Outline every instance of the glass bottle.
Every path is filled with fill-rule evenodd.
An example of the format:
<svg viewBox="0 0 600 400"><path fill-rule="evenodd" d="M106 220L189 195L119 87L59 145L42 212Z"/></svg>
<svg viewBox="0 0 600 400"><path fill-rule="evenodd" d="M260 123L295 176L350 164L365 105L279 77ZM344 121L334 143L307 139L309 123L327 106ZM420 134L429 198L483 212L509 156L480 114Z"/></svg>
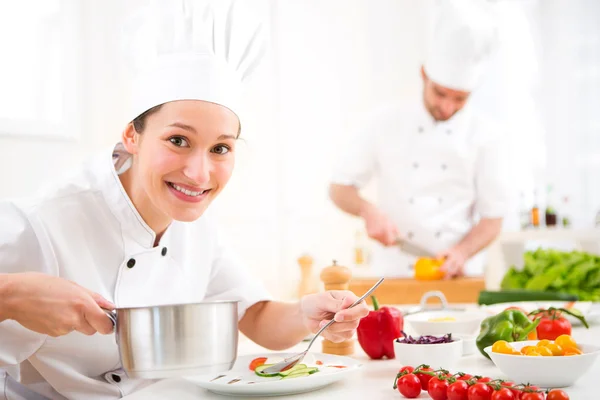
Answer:
<svg viewBox="0 0 600 400"><path fill-rule="evenodd" d="M357 230L355 234L354 258L354 263L357 267L364 266L366 259L366 249L364 236L362 230Z"/></svg>
<svg viewBox="0 0 600 400"><path fill-rule="evenodd" d="M538 192L534 191L534 204L531 210L531 223L533 227L539 227L540 222L539 215L539 208L537 204L537 193Z"/></svg>
<svg viewBox="0 0 600 400"><path fill-rule="evenodd" d="M522 192L520 192L520 196L519 219L519 224L521 229L523 230L527 228L531 225L531 222L530 211L527 205L527 203L525 199L525 194Z"/></svg>
<svg viewBox="0 0 600 400"><path fill-rule="evenodd" d="M552 187L549 185L547 189L547 204L545 212L545 225L549 227L553 227L556 226L557 222L557 216L555 208L552 205Z"/></svg>
<svg viewBox="0 0 600 400"><path fill-rule="evenodd" d="M567 228L571 226L571 222L570 213L568 202L569 202L569 199L566 195L563 199L564 204L562 213L563 215L562 219L562 223L563 227Z"/></svg>

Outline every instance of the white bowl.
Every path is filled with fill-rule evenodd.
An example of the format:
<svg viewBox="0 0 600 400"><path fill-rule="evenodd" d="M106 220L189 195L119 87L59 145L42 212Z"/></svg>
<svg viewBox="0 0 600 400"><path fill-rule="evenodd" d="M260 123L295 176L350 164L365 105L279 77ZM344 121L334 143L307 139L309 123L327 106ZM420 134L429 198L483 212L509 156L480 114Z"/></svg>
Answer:
<svg viewBox="0 0 600 400"><path fill-rule="evenodd" d="M571 386L591 368L600 353L600 347L591 345L577 343L583 354L574 356L555 356L549 357L501 354L492 352L492 346L488 346L484 350L491 358L500 371L513 381L520 383L530 383L544 388L555 387L559 388ZM537 345L538 340L509 343L513 348L518 351L526 345Z"/></svg>
<svg viewBox="0 0 600 400"><path fill-rule="evenodd" d="M479 333L481 322L490 315L480 311L437 310L433 311L426 311L409 315L404 318L418 335L443 335L448 333L464 335L471 335ZM440 320L438 321L431 321L437 319L442 319L445 318L451 318L455 320L449 321Z"/></svg>
<svg viewBox="0 0 600 400"><path fill-rule="evenodd" d="M400 362L402 366L411 366L415 367L422 364L429 364L433 369L443 368L449 370L453 369L461 358L463 354L463 340L460 338L453 338L453 341L448 343L426 344L412 344L400 343L395 339L394 344L395 358Z"/></svg>
<svg viewBox="0 0 600 400"><path fill-rule="evenodd" d="M479 334L471 335L466 335L456 334L458 335L453 335L453 337L457 337L462 339L463 341L463 356L471 355L477 353L478 353L478 349L476 345L476 339L478 335Z"/></svg>

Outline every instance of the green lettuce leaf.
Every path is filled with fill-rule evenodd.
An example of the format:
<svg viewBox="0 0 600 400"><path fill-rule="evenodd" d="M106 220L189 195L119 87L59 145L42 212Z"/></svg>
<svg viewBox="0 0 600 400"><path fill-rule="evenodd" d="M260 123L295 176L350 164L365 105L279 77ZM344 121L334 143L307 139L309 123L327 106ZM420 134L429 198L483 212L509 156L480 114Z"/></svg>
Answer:
<svg viewBox="0 0 600 400"><path fill-rule="evenodd" d="M567 267L563 264L558 264L548 268L544 273L535 276L529 280L526 284L525 288L529 290L543 291L547 289L560 278L561 278L566 271L567 271Z"/></svg>
<svg viewBox="0 0 600 400"><path fill-rule="evenodd" d="M505 290L518 289L542 290L575 294L583 300L600 301L600 255L597 255L579 251L564 252L553 249L543 249L539 248L534 251L528 251L523 255L524 263L522 271L517 271L514 266L509 269L504 276L500 287Z"/></svg>
<svg viewBox="0 0 600 400"><path fill-rule="evenodd" d="M526 273L517 271L513 265L507 272L503 278L501 284L501 288L505 290L512 289L520 289L524 288L529 278Z"/></svg>

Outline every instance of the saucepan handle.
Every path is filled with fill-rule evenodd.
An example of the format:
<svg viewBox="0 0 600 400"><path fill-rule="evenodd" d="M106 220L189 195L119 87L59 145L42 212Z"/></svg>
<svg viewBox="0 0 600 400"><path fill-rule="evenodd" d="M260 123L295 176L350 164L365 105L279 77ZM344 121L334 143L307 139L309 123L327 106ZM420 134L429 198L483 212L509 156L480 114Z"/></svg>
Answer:
<svg viewBox="0 0 600 400"><path fill-rule="evenodd" d="M441 303L441 308L445 310L446 309L448 308L448 303L445 296L444 295L441 291L429 291L424 294L421 300L421 304L420 304L422 309L425 310L427 305L427 302L430 298L435 297L439 299Z"/></svg>
<svg viewBox="0 0 600 400"><path fill-rule="evenodd" d="M102 309L111 321L113 325L113 328L115 328L117 323L117 314L115 310L109 310L102 308Z"/></svg>

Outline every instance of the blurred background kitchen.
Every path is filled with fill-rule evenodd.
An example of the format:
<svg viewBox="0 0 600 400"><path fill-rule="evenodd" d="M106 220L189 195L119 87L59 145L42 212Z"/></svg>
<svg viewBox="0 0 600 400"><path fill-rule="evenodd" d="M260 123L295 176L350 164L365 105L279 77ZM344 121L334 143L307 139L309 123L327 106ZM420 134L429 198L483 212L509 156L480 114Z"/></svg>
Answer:
<svg viewBox="0 0 600 400"><path fill-rule="evenodd" d="M430 41L432 22L440 1L388 0L248 0L256 3L256 11L264 16L271 39L266 60L247 89L251 111L238 148L238 163L231 182L215 205L234 245L254 272L261 276L276 296L289 299L296 297L301 274L301 256L309 255L313 263L313 282L318 283L317 271L335 261L352 269L354 276L369 276L369 255L373 242L366 237L362 221L339 212L328 197L329 179L335 157L365 112L375 106L420 95L423 86L419 71ZM498 120L511 147L512 202L500 239L488 250L486 286L496 288L506 268L522 259L523 250L540 246L600 252L600 44L600 2L593 0L490 0L499 21L501 44L488 69L484 84L470 98L474 105ZM0 198L27 195L94 152L114 144L119 138L120 85L125 78L119 60L122 21L147 0L22 0L18 2L1 0L0 5L0 165ZM366 194L375 197L376 181Z"/></svg>

